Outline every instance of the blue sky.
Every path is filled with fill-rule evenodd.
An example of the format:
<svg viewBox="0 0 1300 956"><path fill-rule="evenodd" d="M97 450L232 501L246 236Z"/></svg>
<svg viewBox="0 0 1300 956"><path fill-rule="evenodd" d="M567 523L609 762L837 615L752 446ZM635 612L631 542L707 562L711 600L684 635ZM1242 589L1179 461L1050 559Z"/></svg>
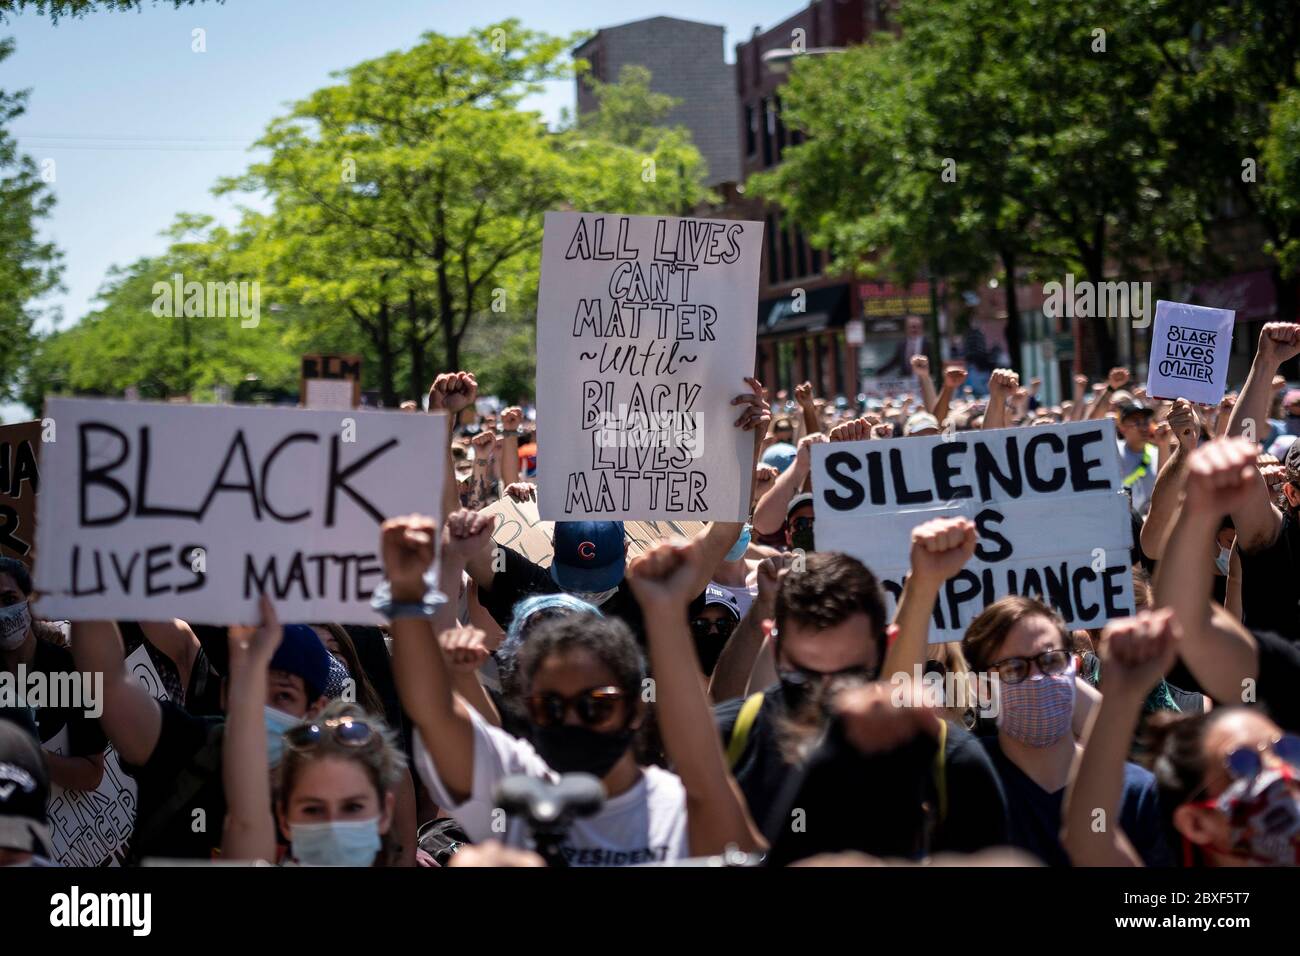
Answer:
<svg viewBox="0 0 1300 956"><path fill-rule="evenodd" d="M515 16L531 28L561 36L661 14L725 25L727 60L756 24L768 29L805 5L807 0L622 0L598 5L578 0L478 0L474 3L403 0L229 0L179 9L149 5L137 13L97 13L55 24L32 13L7 16L0 34L16 38L17 52L0 66L0 90L31 89L27 113L10 127L24 152L41 162L53 159L57 205L43 231L65 253L64 291L38 304L63 310L62 328L88 312L111 264L125 264L164 248L160 234L180 211L208 213L230 223L236 218L232 201L211 196L208 190L219 177L238 173L250 162L249 145L286 104L329 82L330 72L411 44L428 29L453 34ZM556 83L532 105L553 121L574 102L572 83ZM192 30L205 30L206 53L192 52ZM20 408L0 406L0 419L23 417Z"/></svg>

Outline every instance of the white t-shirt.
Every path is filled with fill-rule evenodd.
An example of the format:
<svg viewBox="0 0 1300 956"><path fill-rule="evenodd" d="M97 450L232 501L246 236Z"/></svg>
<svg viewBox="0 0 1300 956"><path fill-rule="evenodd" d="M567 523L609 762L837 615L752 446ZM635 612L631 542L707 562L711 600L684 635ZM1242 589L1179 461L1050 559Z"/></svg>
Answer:
<svg viewBox="0 0 1300 956"><path fill-rule="evenodd" d="M689 856L685 793L680 777L655 766L646 766L638 783L626 792L605 802L598 814L574 821L562 850L571 866L613 866L665 862ZM472 791L465 803L457 804L446 791L432 759L416 730L413 747L415 767L437 804L453 816L474 842L496 839L511 847L530 848L527 825L517 818L507 819L505 833L492 830L496 805L492 795L495 784L504 777L519 774L555 781L559 778L529 744L488 723L471 709L474 737L474 761Z"/></svg>

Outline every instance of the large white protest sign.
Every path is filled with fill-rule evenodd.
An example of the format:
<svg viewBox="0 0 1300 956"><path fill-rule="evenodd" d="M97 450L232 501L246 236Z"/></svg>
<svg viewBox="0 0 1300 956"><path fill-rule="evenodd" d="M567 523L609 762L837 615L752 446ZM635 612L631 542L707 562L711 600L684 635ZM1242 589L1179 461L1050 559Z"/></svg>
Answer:
<svg viewBox="0 0 1300 956"><path fill-rule="evenodd" d="M282 620L323 620L344 623L376 623L368 601L383 575L378 549L380 522L409 512L437 516L445 464L446 416L350 411L344 413L283 408L169 405L52 398L45 413L54 426L53 440L43 444L36 575L39 613L51 619L182 619L203 624L256 623L259 592L271 597Z"/></svg>
<svg viewBox="0 0 1300 956"><path fill-rule="evenodd" d="M1059 610L1070 628L1097 628L1109 619L1134 613L1130 565L1131 529L1127 496L1123 496L1114 423L1108 420L1061 425L958 433L954 435L821 444L811 447L816 550L844 552L862 560L882 582L892 611L909 570L910 534L917 525L937 517L968 517L976 523L979 539L974 558L943 589L932 616L931 641L960 641L967 625L987 605L1010 594L1039 596Z"/></svg>
<svg viewBox="0 0 1300 956"><path fill-rule="evenodd" d="M135 780L123 771L116 751L110 744L105 750L104 771L100 786L93 791L67 791L53 784L47 810L54 856L62 865L81 867L120 866L124 862L135 821L138 789ZM166 700L168 696L145 647L141 645L125 658L126 671L138 680L155 699ZM63 756L70 752L68 731L65 727L43 745L44 749Z"/></svg>
<svg viewBox="0 0 1300 956"><path fill-rule="evenodd" d="M733 427L743 410L729 402L747 389L744 378L753 374L762 223L717 220L568 213L546 214L538 308L538 419L545 422L545 450L537 462L540 515L547 520L642 519L745 520L749 506L753 435Z"/></svg>
<svg viewBox="0 0 1300 956"><path fill-rule="evenodd" d="M1199 404L1217 404L1222 400L1225 391L1235 311L1160 300L1157 304L1152 335L1147 391L1152 397L1167 399L1184 398Z"/></svg>

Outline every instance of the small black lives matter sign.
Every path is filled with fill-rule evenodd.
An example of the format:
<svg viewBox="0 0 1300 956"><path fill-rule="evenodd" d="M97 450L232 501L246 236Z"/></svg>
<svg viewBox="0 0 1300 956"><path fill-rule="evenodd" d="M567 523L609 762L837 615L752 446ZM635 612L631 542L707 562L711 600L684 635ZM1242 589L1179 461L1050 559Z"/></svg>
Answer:
<svg viewBox="0 0 1300 956"><path fill-rule="evenodd" d="M814 444L812 462L816 549L847 553L861 559L879 577L893 609L909 570L910 534L915 527L933 518L966 516L975 523L979 539L973 559L945 585L932 614L931 641L959 641L973 618L991 602L1009 595L1037 595L1057 609L1071 628L1095 628L1112 618L1134 613L1130 556L1132 537L1128 500L1122 492L1115 424L1107 420L1031 428L998 429L945 436Z"/></svg>
<svg viewBox="0 0 1300 956"><path fill-rule="evenodd" d="M545 450L539 457L539 510L543 520L640 519L745 520L749 503L753 435L733 427L742 410L729 402L747 389L744 379L753 373L762 224L730 220L567 213L546 214L538 313L538 418L546 423Z"/></svg>
<svg viewBox="0 0 1300 956"><path fill-rule="evenodd" d="M445 467L446 416L206 405L182 405L53 398L46 403L46 419L54 423L54 440L42 444L42 490L38 499L37 612L51 619L185 620L214 624L256 623L259 592L272 597L282 620L326 620L344 623L376 623L368 601L383 575L378 549L380 523L391 516L413 513L437 516Z"/></svg>
<svg viewBox="0 0 1300 956"><path fill-rule="evenodd" d="M1200 404L1216 404L1224 397L1235 312L1231 310L1158 300L1153 324L1147 390L1152 397L1167 399L1184 398Z"/></svg>

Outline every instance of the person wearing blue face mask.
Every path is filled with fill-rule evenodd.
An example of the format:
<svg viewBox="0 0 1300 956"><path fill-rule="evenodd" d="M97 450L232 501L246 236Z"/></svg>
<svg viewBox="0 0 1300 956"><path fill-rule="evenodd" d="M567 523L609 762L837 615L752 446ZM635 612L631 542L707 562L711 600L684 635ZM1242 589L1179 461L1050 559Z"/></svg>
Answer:
<svg viewBox="0 0 1300 956"><path fill-rule="evenodd" d="M72 624L72 650L77 669L104 674L102 727L119 755L122 769L138 783L138 805L130 852L131 863L149 857L210 859L221 847L219 821L225 817L226 795L222 775L222 754L229 744L227 716L195 716L174 702L154 699L124 665L122 638L113 622L78 621ZM263 664L263 688L256 702L254 729L265 751L282 750L283 731L318 713L328 700L324 695L330 669L328 649L308 626L286 626L284 639ZM230 703L233 673L222 686L223 711ZM199 810L209 825L198 829L192 825Z"/></svg>
<svg viewBox="0 0 1300 956"><path fill-rule="evenodd" d="M269 601L262 599L262 623L256 628L232 628L230 636L230 680L227 733L222 772L228 802L222 844L223 859L277 862L280 856L277 833L289 842L287 860L304 866L369 866L395 863L401 853L394 835L398 791L405 778L405 759L382 719L351 703L336 701L304 720L296 720L273 741L265 733L266 711L259 715L259 703L271 696L275 662L283 662L286 648L294 655L296 626L280 627ZM274 784L268 787L268 769Z"/></svg>

